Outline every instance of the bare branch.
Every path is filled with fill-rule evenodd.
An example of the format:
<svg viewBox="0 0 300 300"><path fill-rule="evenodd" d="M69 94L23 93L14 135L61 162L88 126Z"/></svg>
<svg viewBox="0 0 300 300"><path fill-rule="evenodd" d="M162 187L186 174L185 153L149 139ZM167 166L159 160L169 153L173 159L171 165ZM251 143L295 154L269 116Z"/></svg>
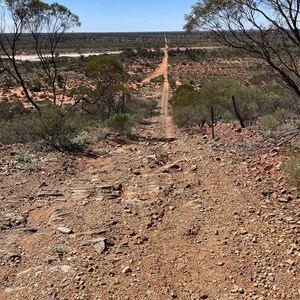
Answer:
<svg viewBox="0 0 300 300"><path fill-rule="evenodd" d="M217 41L225 45L247 51L266 61L270 67L274 70L294 93L300 97L300 88L298 84L300 77L298 58L300 42L300 32L298 26L300 21L299 16L300 0L205 0L201 0L194 5L190 14L186 16L186 23L185 27L186 31L199 30L209 31L213 34Z"/></svg>

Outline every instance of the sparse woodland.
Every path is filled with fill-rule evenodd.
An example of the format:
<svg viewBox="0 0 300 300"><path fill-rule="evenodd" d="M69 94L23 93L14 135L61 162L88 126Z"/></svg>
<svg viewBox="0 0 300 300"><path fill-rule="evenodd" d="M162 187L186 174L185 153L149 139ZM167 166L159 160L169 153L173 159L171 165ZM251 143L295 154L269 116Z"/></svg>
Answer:
<svg viewBox="0 0 300 300"><path fill-rule="evenodd" d="M71 34L67 32L71 27L80 26L79 18L66 8L58 4L49 5L39 1L8 1L2 8L2 16L10 16L14 23L13 32L5 33L5 21L2 25L1 47L3 54L1 59L2 71L1 84L2 98L0 104L1 121L0 140L1 144L28 143L42 143L46 148L62 151L80 151L92 141L96 141L104 135L94 128L109 127L122 134L131 135L144 118L151 115L159 99L155 98L151 100L139 88L143 79L153 73L162 57L163 34L144 33L108 34ZM264 36L266 43L259 44L259 35L254 31L248 33L241 23L234 28L226 28L226 20L232 18L228 12L235 8L221 7L208 1L198 2L187 17L186 28L190 33L168 33L169 57L169 71L168 78L173 96L170 101L174 123L183 128L201 128L206 124L211 125L211 111L214 110L215 122L231 123L257 130L266 135L273 133L294 131L298 126L298 119L300 108L297 92L297 62L298 48L292 47L297 38L296 31L286 32L284 29L285 15L291 23L298 18L294 13L288 16L289 9L293 12L294 6L287 7L279 13L282 18L276 23L265 16L274 33ZM79 53L90 52L106 52L118 50L120 54L70 58L59 55L72 50ZM252 8L256 14L263 14L259 7L253 9L250 2L243 5L240 10L241 20L246 20ZM18 54L37 54L37 61L19 61L15 59ZM218 25L212 16L208 23L206 17L210 17L209 9L214 10L215 17L219 16L224 23ZM201 28L203 23L214 31L201 31L193 33L193 29ZM157 77L151 81L158 86L162 84L163 78ZM281 3L275 1L272 5L273 10ZM241 36L234 36L234 30L239 30ZM267 41L276 38L276 46ZM260 55L260 49L267 51L264 57ZM259 26L255 19L251 19L253 26ZM222 26L229 31L224 35Z"/></svg>
<svg viewBox="0 0 300 300"><path fill-rule="evenodd" d="M186 16L185 32L151 33L69 33L70 29L80 26L80 19L67 8L57 3L48 4L38 0L1 1L0 50L0 299L184 299L228 299L244 300L299 299L300 227L300 173L299 138L300 128L299 21L300 1L198 1ZM11 31L7 32L6 18L12 19ZM272 14L265 14L266 6Z"/></svg>

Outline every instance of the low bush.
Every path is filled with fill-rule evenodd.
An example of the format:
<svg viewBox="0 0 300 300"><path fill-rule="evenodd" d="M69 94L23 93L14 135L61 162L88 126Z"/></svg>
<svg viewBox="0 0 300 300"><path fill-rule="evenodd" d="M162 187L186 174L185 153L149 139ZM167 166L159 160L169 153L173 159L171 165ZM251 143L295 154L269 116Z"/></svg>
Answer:
<svg viewBox="0 0 300 300"><path fill-rule="evenodd" d="M130 58L138 56L137 55L137 54L133 49L129 48L125 48L124 50L123 48L122 56L126 58Z"/></svg>
<svg viewBox="0 0 300 300"><path fill-rule="evenodd" d="M183 85L178 87L174 95L171 100L174 120L177 125L190 127L197 120L196 125L210 119L211 106L215 111L215 115L216 119L229 122L238 120L243 128L245 126L255 125L261 117L266 126L276 126L270 123L272 121L279 123L288 117L287 111L283 108L285 104L284 98L281 93L276 93L274 89L262 89L250 86L244 86L240 83L231 79L224 79L226 80L212 81L207 83L199 90L194 90L191 85ZM272 120L267 116L272 116ZM195 115L193 117L193 110Z"/></svg>
<svg viewBox="0 0 300 300"><path fill-rule="evenodd" d="M105 137L105 132L100 130L98 129L100 128L90 127L92 128L87 128L78 133L72 140L72 141L77 148L83 148L87 145L91 145L96 143L101 140Z"/></svg>
<svg viewBox="0 0 300 300"><path fill-rule="evenodd" d="M15 153L14 158L17 163L18 163L18 167L22 170L29 172L34 171L38 169L39 160L35 153L31 151L31 149L16 148L14 151Z"/></svg>
<svg viewBox="0 0 300 300"><path fill-rule="evenodd" d="M174 96L171 99L173 119L175 124L181 127L189 127L200 126L207 121L209 117L210 107L210 103L206 99L201 97L201 93L198 91L194 91L190 85L182 85L177 88Z"/></svg>
<svg viewBox="0 0 300 300"><path fill-rule="evenodd" d="M77 151L82 149L85 145L94 143L103 138L103 131L92 125L98 125L103 123L103 119L99 118L97 111L94 113L87 113L75 109L66 113L63 107L55 107L48 103L43 105L40 112L27 110L18 102L6 102L2 101L0 104L0 143L4 144L27 143L37 143L44 148L49 150L64 151ZM143 119L150 117L153 113L154 108L158 105L156 101L140 99L129 99L124 105L121 110L111 116L104 124L116 131L122 134L130 135Z"/></svg>
<svg viewBox="0 0 300 300"><path fill-rule="evenodd" d="M34 134L33 130L35 121L35 115L27 115L19 116L15 116L10 119L6 120L1 119L0 124L0 143L5 144L25 143L30 142L36 142L38 139Z"/></svg>
<svg viewBox="0 0 300 300"><path fill-rule="evenodd" d="M80 149L82 145L77 143L74 139L81 131L88 124L84 118L75 113L71 113L65 114L62 108L47 105L39 112L29 112L23 115L13 115L10 119L2 120L0 122L0 143L6 144L23 143L38 143L46 147L46 148L61 151L74 151Z"/></svg>
<svg viewBox="0 0 300 300"><path fill-rule="evenodd" d="M207 111L200 106L189 106L191 105L177 109L173 109L173 119L175 124L180 127L185 127L190 128L198 126L200 127L206 122L207 118Z"/></svg>
<svg viewBox="0 0 300 300"><path fill-rule="evenodd" d="M35 82L31 85L30 90L32 92L41 92L42 90L42 83L37 81L38 82Z"/></svg>
<svg viewBox="0 0 300 300"><path fill-rule="evenodd" d="M139 119L148 118L152 116L155 108L157 107L157 102L153 100L147 100L139 98L133 98L125 104L125 109L124 109L126 113L138 115L139 116L135 116Z"/></svg>
<svg viewBox="0 0 300 300"><path fill-rule="evenodd" d="M56 150L61 151L74 151L79 150L80 146L74 142L74 139L79 132L85 127L84 120L78 120L76 113L70 112L66 114L61 107L45 106L37 116L34 123L33 130L34 135L40 140L47 146Z"/></svg>
<svg viewBox="0 0 300 300"><path fill-rule="evenodd" d="M278 128L281 125L285 123L289 120L290 116L290 113L283 109L280 109L280 108L276 110L273 113L262 117L260 120L259 124L261 129L264 130L274 130Z"/></svg>
<svg viewBox="0 0 300 300"><path fill-rule="evenodd" d="M0 119L3 120L9 120L16 116L24 115L24 114L28 113L28 111L24 106L24 104L19 100L15 99L12 101L6 100L0 101Z"/></svg>
<svg viewBox="0 0 300 300"><path fill-rule="evenodd" d="M152 83L163 83L164 81L164 76L162 75L159 76L152 79L151 80Z"/></svg>
<svg viewBox="0 0 300 300"><path fill-rule="evenodd" d="M130 135L132 132L134 128L136 128L138 123L136 117L135 119L135 115L124 113L119 113L121 114L116 114L107 120L106 125L110 128L119 133L123 135Z"/></svg>
<svg viewBox="0 0 300 300"><path fill-rule="evenodd" d="M292 152L288 154L289 158L285 160L282 164L282 169L284 170L288 177L288 182L289 184L297 189L298 195L300 192L300 154L296 152L292 151Z"/></svg>
<svg viewBox="0 0 300 300"><path fill-rule="evenodd" d="M148 118L153 115L154 110L157 105L157 102L152 100L136 99L131 99L125 105L123 113L116 113L105 122L106 126L123 135L129 135L137 128L139 124L144 118Z"/></svg>

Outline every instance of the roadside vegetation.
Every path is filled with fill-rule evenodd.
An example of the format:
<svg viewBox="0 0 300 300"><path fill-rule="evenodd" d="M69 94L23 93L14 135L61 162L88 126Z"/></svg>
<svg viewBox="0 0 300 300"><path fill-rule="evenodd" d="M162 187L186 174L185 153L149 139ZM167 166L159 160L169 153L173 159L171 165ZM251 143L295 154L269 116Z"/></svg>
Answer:
<svg viewBox="0 0 300 300"><path fill-rule="evenodd" d="M244 85L240 81L233 79L222 79L224 80L212 81L203 84L202 89L196 89L191 85L185 84L178 87L171 100L174 122L179 126L188 128L197 126L201 126L210 121L211 117L211 107L215 112L215 121L239 123L240 127L250 127L266 131L278 129L280 128L294 117L296 117L296 112L293 107L293 100L289 99L290 95L285 92L285 90L278 86L271 86L258 87L251 85Z"/></svg>
<svg viewBox="0 0 300 300"><path fill-rule="evenodd" d="M22 94L13 94L9 91L17 89L17 84L11 82L11 87L3 89L3 95L0 107L1 124L0 129L0 143L4 144L23 143L31 143L38 144L45 149L61 151L80 151L87 145L99 141L105 134L106 127L115 132L124 135L132 135L143 119L152 115L154 108L158 105L156 101L147 100L134 96L128 84L130 80L128 73L124 68L124 57L102 56L95 57L72 59L62 58L57 61L62 74L59 78L62 85L66 79L64 87L65 95L59 94L59 105L54 106L48 98L49 92L44 84L45 78L39 77L38 63L32 62L20 62L20 69L26 73L28 64L31 64L33 94L39 106L39 111L24 105ZM5 88L5 79L1 83Z"/></svg>
<svg viewBox="0 0 300 300"><path fill-rule="evenodd" d="M34 143L48 149L60 151L77 151L82 149L86 144L97 141L102 134L94 128L107 127L124 135L130 135L144 117L151 115L153 109L157 104L152 101L143 101L132 95L128 71L126 66L134 61L140 60L140 68L144 69L141 63L145 61L147 69L151 69L151 61L157 61L162 55L159 45L149 50L138 46L134 51L130 49L125 49L122 55L118 57L107 55L100 56L82 57L74 59L59 57L59 46L66 43L67 31L73 27L80 26L79 18L67 8L57 3L50 4L40 1L14 0L16 1L5 1L5 5L1 6L2 16L12 20L12 32L5 32L5 22L1 23L3 33L0 38L0 47L4 54L0 59L2 77L0 82L3 96L0 105L1 124L0 135L0 143L4 144L21 143ZM16 56L27 49L28 53L35 53L39 59L33 62L25 61L17 61ZM84 35L85 39L91 35Z"/></svg>
<svg viewBox="0 0 300 300"><path fill-rule="evenodd" d="M96 142L106 134L107 129L115 133L129 136L133 134L143 119L152 115L157 103L144 97L139 91L139 85L143 79L154 72L162 58L163 33L93 34L75 34L67 33L68 29L81 25L78 17L60 4L47 4L41 1L10 0L2 13L13 16L16 36L11 33L3 36L0 45L6 56L1 58L0 81L2 96L0 103L0 144L31 143L38 144L44 148L59 151L80 151L88 144ZM206 17L202 14L196 16L194 9L187 19L187 29L191 34L168 33L169 53L169 81L172 95L171 102L173 118L176 125L185 128L200 128L206 123L211 124L211 113L213 108L215 122L227 122L234 123L260 131L267 136L297 126L300 110L298 90L298 64L289 65L297 60L298 48L292 46L293 40L281 48L279 39L275 49L263 44L259 45L275 57L275 61L260 56L250 43L246 50L238 44L232 44L205 32L193 32L193 20ZM60 56L59 52L67 52L74 48L76 52L122 50L120 55L97 55L88 57L70 58ZM15 55L35 52L39 55L39 61L16 61ZM48 30L51 34L40 34L40 30L45 31L49 20L57 20L60 26ZM150 82L151 86L160 87L163 83L163 77L157 77ZM19 9L28 15L25 19L18 13ZM246 6L244 13L248 11Z"/></svg>
<svg viewBox="0 0 300 300"><path fill-rule="evenodd" d="M191 126L188 122L183 121L193 106L198 108L201 102L202 121L207 123L209 112L207 107L214 107L217 112L218 119L230 121L237 120L242 127L249 126L269 134L278 131L277 136L285 139L288 143L299 139L299 112L300 88L299 81L300 77L299 66L299 1L225 1L203 0L193 4L190 13L185 16L186 20L185 29L188 33L196 30L202 32L209 32L212 39L224 47L223 54L237 51L242 56L248 56L249 65L240 65L251 72L243 72L237 68L236 57L224 57L231 65L235 65L235 74L231 71L231 78L235 78L236 84L224 84L224 77L228 75L224 71L224 59L215 59L221 66L214 75L202 82L199 91L183 91L187 104L182 110L176 98L180 91L176 92L173 101L173 108L175 121L182 126ZM283 168L288 174L290 183L299 189L300 184L299 177L300 158L294 149L288 153L289 158L283 163ZM187 53L196 62L204 56L210 59L205 52L197 54L193 53ZM207 95L205 91L209 86L213 87Z"/></svg>
<svg viewBox="0 0 300 300"><path fill-rule="evenodd" d="M287 152L287 156L288 158L284 161L283 162L282 167L288 177L288 182L291 186L296 188L297 195L300 195L300 160L299 149L297 148L292 148Z"/></svg>
<svg viewBox="0 0 300 300"><path fill-rule="evenodd" d="M30 143L40 149L53 151L68 152L80 151L88 145L97 142L105 136L107 127L117 133L124 135L129 135L133 133L134 129L138 127L143 118L149 117L152 113L157 103L153 101L147 101L136 99L131 99L123 106L122 111L111 113L110 117L104 117L101 110L97 107L88 112L79 107L70 111L66 115L65 111L66 107L54 107L48 104L44 104L39 112L25 108L21 102L11 104L6 102L1 102L0 109L1 120L0 123L0 143L6 144Z"/></svg>

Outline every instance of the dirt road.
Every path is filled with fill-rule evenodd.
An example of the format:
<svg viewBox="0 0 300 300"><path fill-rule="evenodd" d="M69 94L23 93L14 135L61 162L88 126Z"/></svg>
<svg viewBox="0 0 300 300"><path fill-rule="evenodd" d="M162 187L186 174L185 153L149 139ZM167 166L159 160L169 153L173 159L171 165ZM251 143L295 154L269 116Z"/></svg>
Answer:
<svg viewBox="0 0 300 300"><path fill-rule="evenodd" d="M165 137L171 139L174 137L173 130L174 127L172 121L172 117L170 116L169 109L169 92L168 69L168 41L166 37L165 38L165 46L163 49L164 54L162 62L154 73L142 81L142 84L148 84L152 81L151 80L162 75L163 75L164 79L163 88L160 106L161 108L161 123L162 123L164 127Z"/></svg>
<svg viewBox="0 0 300 300"><path fill-rule="evenodd" d="M107 139L98 144L85 157L74 157L42 158L38 171L26 173L15 165L10 151L0 160L3 173L0 183L2 193L0 205L0 299L147 299L151 300L180 299L212 299L216 300L239 299L267 300L287 299L298 300L300 296L299 262L300 258L300 215L299 204L290 200L286 191L272 189L267 179L261 176L259 180L251 173L255 166L249 164L250 156L243 157L239 150L227 147L198 134L184 133L173 127L168 110L167 47L161 69L165 77L160 107L161 114L142 127L136 139L115 138Z"/></svg>

